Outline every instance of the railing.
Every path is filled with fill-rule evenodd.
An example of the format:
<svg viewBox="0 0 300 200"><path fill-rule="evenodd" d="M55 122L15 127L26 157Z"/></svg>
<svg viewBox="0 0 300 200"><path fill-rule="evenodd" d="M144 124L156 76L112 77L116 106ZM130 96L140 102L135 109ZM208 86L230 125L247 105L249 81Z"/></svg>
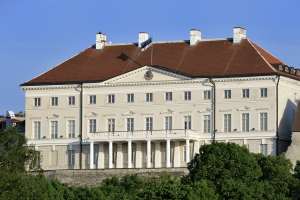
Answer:
<svg viewBox="0 0 300 200"><path fill-rule="evenodd" d="M152 139L159 140L164 140L169 138L172 139L205 139L209 140L213 138L211 133L204 133L200 130L182 129L173 129L171 130L155 130L149 131L143 130L125 131L103 132L89 133L89 138L99 140L129 140L127 139L142 140ZM275 136L275 132L272 130L268 131L255 131L245 132L235 131L226 133L222 132L216 132L216 139L237 138L252 138L267 137L271 137Z"/></svg>
<svg viewBox="0 0 300 200"><path fill-rule="evenodd" d="M197 132L192 130L178 129L174 129L170 130L148 130L150 131L144 130L124 131L104 132L89 133L91 139L109 139L133 139L137 140L154 139L165 139L169 138L176 139L176 138L181 139L186 138L192 136Z"/></svg>

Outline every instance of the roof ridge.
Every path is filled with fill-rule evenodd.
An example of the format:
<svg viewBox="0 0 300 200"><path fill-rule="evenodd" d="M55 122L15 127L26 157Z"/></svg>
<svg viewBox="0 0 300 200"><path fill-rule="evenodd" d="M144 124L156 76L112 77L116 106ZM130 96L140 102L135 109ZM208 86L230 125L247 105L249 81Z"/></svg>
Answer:
<svg viewBox="0 0 300 200"><path fill-rule="evenodd" d="M276 56L272 54L272 53L261 46L253 42L252 41L253 44L261 49L271 56L279 61L283 64L285 65L285 63L280 59Z"/></svg>
<svg viewBox="0 0 300 200"><path fill-rule="evenodd" d="M270 68L275 72L277 73L278 72L266 59L261 53L260 51L259 53L259 51L255 46L250 39L246 38L246 39L249 43L255 50L255 51L265 62L269 67Z"/></svg>

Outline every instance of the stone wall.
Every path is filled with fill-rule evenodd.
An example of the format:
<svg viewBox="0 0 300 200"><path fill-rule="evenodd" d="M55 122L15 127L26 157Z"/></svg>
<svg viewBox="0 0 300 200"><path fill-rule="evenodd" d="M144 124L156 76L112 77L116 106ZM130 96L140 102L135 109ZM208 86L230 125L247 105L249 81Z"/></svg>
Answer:
<svg viewBox="0 0 300 200"><path fill-rule="evenodd" d="M84 170L54 170L44 171L43 174L47 177L51 179L55 179L59 181L68 185L77 186L94 186L102 182L104 179L113 177L114 176L121 177L127 175L134 175L143 176L158 177L164 174L169 174L177 176L182 176L187 174L188 172L187 168L168 168L170 169L163 168L158 169L106 169Z"/></svg>

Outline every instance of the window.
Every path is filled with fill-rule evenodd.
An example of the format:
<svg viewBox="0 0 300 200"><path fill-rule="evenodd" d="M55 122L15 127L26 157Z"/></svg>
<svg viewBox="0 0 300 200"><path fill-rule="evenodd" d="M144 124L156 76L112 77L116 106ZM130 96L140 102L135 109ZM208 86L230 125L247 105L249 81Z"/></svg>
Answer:
<svg viewBox="0 0 300 200"><path fill-rule="evenodd" d="M224 98L227 99L231 99L231 90L224 90Z"/></svg>
<svg viewBox="0 0 300 200"><path fill-rule="evenodd" d="M267 144L261 144L260 147L260 153L266 156L267 156L268 152Z"/></svg>
<svg viewBox="0 0 300 200"><path fill-rule="evenodd" d="M153 117L146 117L146 131L152 131L153 129Z"/></svg>
<svg viewBox="0 0 300 200"><path fill-rule="evenodd" d="M210 115L204 115L204 133L210 133L211 131L211 122Z"/></svg>
<svg viewBox="0 0 300 200"><path fill-rule="evenodd" d="M184 129L186 130L187 129L191 129L191 117L189 114L188 116L184 116Z"/></svg>
<svg viewBox="0 0 300 200"><path fill-rule="evenodd" d="M190 101L191 99L191 91L185 91L184 94L184 100L186 101Z"/></svg>
<svg viewBox="0 0 300 200"><path fill-rule="evenodd" d="M250 90L248 89L242 89L242 97L245 98L249 98L250 96Z"/></svg>
<svg viewBox="0 0 300 200"><path fill-rule="evenodd" d="M133 103L134 101L134 94L132 93L128 94L127 95L127 102L129 103Z"/></svg>
<svg viewBox="0 0 300 200"><path fill-rule="evenodd" d="M75 96L69 96L69 100L68 98L69 105L75 105Z"/></svg>
<svg viewBox="0 0 300 200"><path fill-rule="evenodd" d="M165 96L166 101L172 101L172 92L167 92L166 91Z"/></svg>
<svg viewBox="0 0 300 200"><path fill-rule="evenodd" d="M114 118L110 118L109 120L108 118L108 131L111 132L115 132L115 119Z"/></svg>
<svg viewBox="0 0 300 200"><path fill-rule="evenodd" d="M96 131L96 119L90 119L89 122L89 133L95 133Z"/></svg>
<svg viewBox="0 0 300 200"><path fill-rule="evenodd" d="M267 131L268 129L268 113L264 112L260 113L260 130L263 131Z"/></svg>
<svg viewBox="0 0 300 200"><path fill-rule="evenodd" d="M51 129L51 138L55 139L58 138L58 121L51 121L50 127Z"/></svg>
<svg viewBox="0 0 300 200"><path fill-rule="evenodd" d="M205 90L204 93L204 100L210 100L211 98L211 91L209 90Z"/></svg>
<svg viewBox="0 0 300 200"><path fill-rule="evenodd" d="M224 132L231 132L231 114L224 114Z"/></svg>
<svg viewBox="0 0 300 200"><path fill-rule="evenodd" d="M41 98L40 97L36 97L35 99L34 97L34 106L36 107L40 107L41 105Z"/></svg>
<svg viewBox="0 0 300 200"><path fill-rule="evenodd" d="M134 130L134 118L127 118L127 131L129 132L133 132Z"/></svg>
<svg viewBox="0 0 300 200"><path fill-rule="evenodd" d="M250 118L249 120L250 116L249 118L249 113L242 113L242 132L249 132L250 127L249 129L249 124Z"/></svg>
<svg viewBox="0 0 300 200"><path fill-rule="evenodd" d="M54 106L58 106L58 97L52 97L51 100L51 105Z"/></svg>
<svg viewBox="0 0 300 200"><path fill-rule="evenodd" d="M41 139L41 122L39 121L34 121L33 125L34 131L34 138L37 139Z"/></svg>
<svg viewBox="0 0 300 200"><path fill-rule="evenodd" d="M96 104L96 95L90 95L89 98L89 103L92 104Z"/></svg>
<svg viewBox="0 0 300 200"><path fill-rule="evenodd" d="M75 138L75 120L68 120L67 124L68 122L68 137L71 138Z"/></svg>
<svg viewBox="0 0 300 200"><path fill-rule="evenodd" d="M69 169L74 169L75 165L75 150L69 150L68 153L68 163Z"/></svg>
<svg viewBox="0 0 300 200"><path fill-rule="evenodd" d="M166 116L165 119L165 130L172 130L172 116Z"/></svg>
<svg viewBox="0 0 300 200"><path fill-rule="evenodd" d="M109 94L108 97L107 102L111 104L114 104L115 102L115 95L113 94Z"/></svg>
<svg viewBox="0 0 300 200"><path fill-rule="evenodd" d="M261 88L260 91L261 94L261 98L266 98L268 96L268 92L267 88Z"/></svg>
<svg viewBox="0 0 300 200"><path fill-rule="evenodd" d="M146 93L146 102L153 102L153 93Z"/></svg>

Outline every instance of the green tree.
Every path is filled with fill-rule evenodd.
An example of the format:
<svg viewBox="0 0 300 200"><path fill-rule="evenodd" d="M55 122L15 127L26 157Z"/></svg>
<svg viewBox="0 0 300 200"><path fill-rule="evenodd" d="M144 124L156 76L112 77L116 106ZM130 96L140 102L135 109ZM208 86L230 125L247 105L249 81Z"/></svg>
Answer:
<svg viewBox="0 0 300 200"><path fill-rule="evenodd" d="M214 185L216 193L218 194L220 199L289 199L293 196L295 196L297 183L291 173L291 163L282 156L264 156L260 154L255 154L251 153L244 147L234 144L226 143L215 143L210 145L205 145L200 148L199 152L188 165L189 175L184 179L185 183L194 183L198 181L209 181Z"/></svg>
<svg viewBox="0 0 300 200"><path fill-rule="evenodd" d="M32 169L37 169L37 165L36 165L38 158L38 153L31 148L27 146L26 145L26 141L24 135L18 133L16 129L14 128L10 128L0 132L0 170L2 170L14 172L24 172L25 170L25 166L28 166Z"/></svg>

